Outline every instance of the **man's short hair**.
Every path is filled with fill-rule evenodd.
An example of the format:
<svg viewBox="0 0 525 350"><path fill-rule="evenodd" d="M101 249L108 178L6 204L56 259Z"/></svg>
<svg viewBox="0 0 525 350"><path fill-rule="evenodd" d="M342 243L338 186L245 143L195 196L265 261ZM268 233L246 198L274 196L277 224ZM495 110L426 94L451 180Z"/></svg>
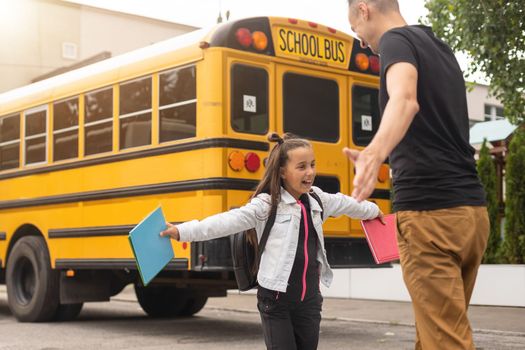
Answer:
<svg viewBox="0 0 525 350"><path fill-rule="evenodd" d="M364 2L368 4L370 4L376 7L379 11L383 13L393 11L393 10L399 12L399 5L397 0L348 0L348 3L350 7L359 2Z"/></svg>

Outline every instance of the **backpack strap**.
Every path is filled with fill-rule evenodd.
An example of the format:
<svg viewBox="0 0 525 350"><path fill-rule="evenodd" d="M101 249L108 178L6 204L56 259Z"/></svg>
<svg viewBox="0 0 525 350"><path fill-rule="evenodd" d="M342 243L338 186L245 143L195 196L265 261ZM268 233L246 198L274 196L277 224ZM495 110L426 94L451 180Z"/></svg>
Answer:
<svg viewBox="0 0 525 350"><path fill-rule="evenodd" d="M271 230L275 221L277 209L277 207L274 208L272 207L262 235L261 237L261 241L259 243L257 251L257 270L258 268L260 263L261 257L268 239L270 230Z"/></svg>
<svg viewBox="0 0 525 350"><path fill-rule="evenodd" d="M322 210L321 213L321 217L323 221L324 219L324 210L322 202L320 198L317 193L316 193L312 190L309 194L317 201Z"/></svg>

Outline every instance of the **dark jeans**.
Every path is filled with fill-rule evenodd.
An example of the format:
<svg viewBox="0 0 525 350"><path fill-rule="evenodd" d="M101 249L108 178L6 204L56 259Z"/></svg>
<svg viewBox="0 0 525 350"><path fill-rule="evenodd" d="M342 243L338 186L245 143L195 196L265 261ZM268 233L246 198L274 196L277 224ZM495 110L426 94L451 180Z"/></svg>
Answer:
<svg viewBox="0 0 525 350"><path fill-rule="evenodd" d="M267 349L296 350L316 350L318 345L323 297L319 292L307 295L303 301L297 300L288 300L287 295L259 287L257 295L258 302L257 305L261 318L264 337Z"/></svg>

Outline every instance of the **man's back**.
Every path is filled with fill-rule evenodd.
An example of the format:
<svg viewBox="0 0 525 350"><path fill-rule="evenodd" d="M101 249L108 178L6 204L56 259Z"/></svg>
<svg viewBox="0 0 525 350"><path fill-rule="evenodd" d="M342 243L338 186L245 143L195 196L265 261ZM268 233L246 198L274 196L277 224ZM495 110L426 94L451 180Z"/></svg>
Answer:
<svg viewBox="0 0 525 350"><path fill-rule="evenodd" d="M379 53L381 57L381 82L380 101L382 113L388 101L387 88L385 76L388 69L393 63L406 62L413 64L418 72L417 98L419 106L419 110L405 136L390 155L390 161L393 172L395 196L394 203L394 210L430 210L454 207L464 205L485 205L485 197L477 175L473 154L474 150L469 143L469 129L465 85L461 71L453 53L448 46L434 36L430 28L422 26L406 26L392 29L384 34L380 42Z"/></svg>

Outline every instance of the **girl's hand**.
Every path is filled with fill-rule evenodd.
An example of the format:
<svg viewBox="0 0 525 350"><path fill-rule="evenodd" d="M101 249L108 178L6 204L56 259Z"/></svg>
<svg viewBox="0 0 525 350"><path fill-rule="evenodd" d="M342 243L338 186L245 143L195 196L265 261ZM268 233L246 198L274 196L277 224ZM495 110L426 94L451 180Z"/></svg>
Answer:
<svg viewBox="0 0 525 350"><path fill-rule="evenodd" d="M167 229L161 232L160 235L162 237L168 236L173 239L178 241L180 238L179 232L176 226L168 222L166 222Z"/></svg>
<svg viewBox="0 0 525 350"><path fill-rule="evenodd" d="M383 225L386 225L386 222L384 218L384 215L380 210L379 213L377 217Z"/></svg>

